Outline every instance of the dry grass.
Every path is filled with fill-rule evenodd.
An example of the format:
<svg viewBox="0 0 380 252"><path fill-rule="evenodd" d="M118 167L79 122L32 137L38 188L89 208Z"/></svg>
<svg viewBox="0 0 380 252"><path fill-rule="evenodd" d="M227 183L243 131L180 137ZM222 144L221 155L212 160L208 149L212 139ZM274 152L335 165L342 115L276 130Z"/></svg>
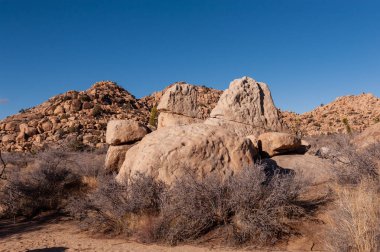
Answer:
<svg viewBox="0 0 380 252"><path fill-rule="evenodd" d="M373 252L380 251L380 203L379 184L375 181L367 179L363 179L357 186L351 187L337 187L337 199L334 206L335 210L331 213L328 224L329 231L327 237L330 238L327 245L331 251L342 251Z"/></svg>

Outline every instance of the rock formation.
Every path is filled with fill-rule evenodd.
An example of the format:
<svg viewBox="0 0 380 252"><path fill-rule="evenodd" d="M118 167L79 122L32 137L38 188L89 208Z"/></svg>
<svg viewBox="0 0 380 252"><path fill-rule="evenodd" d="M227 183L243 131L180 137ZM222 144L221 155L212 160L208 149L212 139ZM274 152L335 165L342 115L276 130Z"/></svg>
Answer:
<svg viewBox="0 0 380 252"><path fill-rule="evenodd" d="M181 113L177 119L182 117L191 118L187 121L181 120L174 121L171 127L159 127L158 130L144 137L141 142L127 151L125 160L117 178L121 180L125 180L138 173L148 174L169 184L186 172L193 171L200 177L212 172L216 172L222 176L229 176L246 166L252 164L257 154L257 135L262 132L282 129L277 109L275 108L268 88L265 84L259 83L248 77L233 81L228 89L224 91L217 105L211 113L211 117L203 123L193 123L206 117L208 113L202 113L203 108L199 106L199 88L183 83L175 85L168 89L161 99L159 108L166 118L167 114L177 115ZM273 133L275 141L271 144L264 136L262 140L267 148L273 148L264 150L277 154L291 151L301 145L300 141L288 134ZM177 125L185 122L191 124L185 125ZM289 139L294 140L290 144Z"/></svg>
<svg viewBox="0 0 380 252"><path fill-rule="evenodd" d="M228 176L253 163L256 151L250 140L239 137L234 133L217 126L208 125L200 123L187 125L168 127L160 129L149 134L143 138L141 142L127 151L126 158L117 177L118 181L127 179L137 173L142 173L150 175L169 184L181 176L189 172L194 172L201 177L206 174L214 172L223 176Z"/></svg>
<svg viewBox="0 0 380 252"><path fill-rule="evenodd" d="M170 126L183 125L201 122L208 118L211 111L215 106L219 99L221 92L216 90L205 87L192 85L182 82L178 82L168 88L161 98L157 108L159 112L158 123L158 128Z"/></svg>
<svg viewBox="0 0 380 252"><path fill-rule="evenodd" d="M71 143L75 146L101 147L105 145L105 134L107 122L113 119L132 119L147 124L149 117L149 108L138 100L125 90L113 82L106 81L96 83L88 90L79 92L75 91L69 91L65 93L51 98L47 101L31 109L21 110L19 114L14 115L0 121L0 149L7 151L24 151L40 149L48 145Z"/></svg>
<svg viewBox="0 0 380 252"><path fill-rule="evenodd" d="M272 157L276 155L288 153L295 152L301 147L301 140L295 136L291 134L287 133L271 132L261 134L258 138L258 145L259 149L265 156Z"/></svg>
<svg viewBox="0 0 380 252"><path fill-rule="evenodd" d="M310 112L299 114L285 111L281 112L283 120L293 132L298 132L304 135L316 135L336 133L345 133L349 130L353 132L361 132L372 125L380 121L380 99L371 94L355 95L339 97L333 102L326 105L322 105Z"/></svg>
<svg viewBox="0 0 380 252"><path fill-rule="evenodd" d="M216 106L212 111L209 119L206 120L206 124L223 126L235 132L240 136L257 135L263 132L270 131L282 131L284 128L281 122L279 112L273 102L270 91L267 85L261 82L257 82L251 78L247 77L243 77L243 78L232 81L228 89L223 92Z"/></svg>
<svg viewBox="0 0 380 252"><path fill-rule="evenodd" d="M149 128L148 128L143 124L139 122L132 120L113 120L108 123L107 127L106 136L106 143L110 145L107 152L105 163L105 168L107 172L118 172L125 159L125 154L136 142L141 140L144 136L150 132Z"/></svg>

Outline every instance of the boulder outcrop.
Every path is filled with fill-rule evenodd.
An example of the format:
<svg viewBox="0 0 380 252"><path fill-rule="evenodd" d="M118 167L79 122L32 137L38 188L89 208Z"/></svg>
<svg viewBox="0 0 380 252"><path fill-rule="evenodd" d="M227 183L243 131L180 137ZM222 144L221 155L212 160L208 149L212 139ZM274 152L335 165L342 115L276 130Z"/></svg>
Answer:
<svg viewBox="0 0 380 252"><path fill-rule="evenodd" d="M220 97L221 91L201 86L196 86L182 82L178 82L169 87L162 96L157 108L159 112L158 123L158 128L170 126L186 125L187 124L203 122L209 115L211 111L215 106Z"/></svg>
<svg viewBox="0 0 380 252"><path fill-rule="evenodd" d="M271 132L261 134L258 138L258 147L261 153L265 156L270 157L281 154L295 152L301 147L301 140L295 136L291 134L287 133Z"/></svg>
<svg viewBox="0 0 380 252"><path fill-rule="evenodd" d="M121 145L135 142L141 140L150 131L148 127L141 123L133 120L113 120L108 122L107 126L106 135L106 143L110 145Z"/></svg>
<svg viewBox="0 0 380 252"><path fill-rule="evenodd" d="M223 92L216 106L212 111L209 119L206 120L206 124L222 126L229 129L239 135L244 136L252 135L256 136L261 133L269 131L282 131L283 127L278 109L274 105L269 88L265 83L257 82L253 79L248 77L243 77L243 78L232 81L228 89Z"/></svg>
<svg viewBox="0 0 380 252"><path fill-rule="evenodd" d="M143 173L152 176L169 184L179 177L190 171L195 171L196 174L201 177L209 173L214 172L223 176L228 176L253 163L257 151L250 140L245 138L240 138L234 133L220 127L199 123L194 124L164 128L158 130L144 137L141 142L127 151L126 157L124 162L117 177L119 181L125 180L137 173Z"/></svg>

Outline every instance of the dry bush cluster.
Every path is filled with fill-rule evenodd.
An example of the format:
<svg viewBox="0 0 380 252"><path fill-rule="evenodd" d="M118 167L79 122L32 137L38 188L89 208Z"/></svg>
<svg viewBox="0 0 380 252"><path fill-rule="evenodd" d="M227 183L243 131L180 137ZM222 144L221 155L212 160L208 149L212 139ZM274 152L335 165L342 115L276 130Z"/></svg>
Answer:
<svg viewBox="0 0 380 252"><path fill-rule="evenodd" d="M328 227L327 242L328 248L332 251L344 251L373 252L380 251L380 201L379 184L371 179L363 179L354 187L341 187L337 188L337 198L335 202L335 210L329 215Z"/></svg>
<svg viewBox="0 0 380 252"><path fill-rule="evenodd" d="M322 201L310 202L303 202L299 198L303 185L290 174L285 175L275 172L269 179L264 171L265 167L258 165L224 180L215 175L209 175L202 179L198 179L194 174L190 173L180 178L170 187L147 176L140 174L127 183L123 184L116 183L113 177L104 178L100 187L90 193L85 200L79 199L73 201L69 208L70 212L76 216L86 228L94 231L115 234L133 235L145 242L161 242L174 245L181 242L198 241L207 236L215 236L222 237L225 242L230 242L236 245L241 244L253 244L258 245L273 244L298 232L293 223L309 218L315 209Z"/></svg>
<svg viewBox="0 0 380 252"><path fill-rule="evenodd" d="M329 213L327 229L327 239L326 244L329 250L334 251L346 251L371 252L380 251L380 180L379 176L380 168L380 143L370 145L363 149L358 149L352 142L350 136L340 136L334 138L334 144L329 146L332 154L328 157L334 162L336 175L335 198L333 210Z"/></svg>
<svg viewBox="0 0 380 252"><path fill-rule="evenodd" d="M81 154L69 153L59 150L50 150L33 155L31 154L20 154L4 155L4 161L7 165L6 179L0 185L0 214L4 217L24 216L29 218L35 216L44 211L60 211L64 209L69 199L75 195L83 194L89 186L88 182L93 178L98 176L103 160L90 154Z"/></svg>

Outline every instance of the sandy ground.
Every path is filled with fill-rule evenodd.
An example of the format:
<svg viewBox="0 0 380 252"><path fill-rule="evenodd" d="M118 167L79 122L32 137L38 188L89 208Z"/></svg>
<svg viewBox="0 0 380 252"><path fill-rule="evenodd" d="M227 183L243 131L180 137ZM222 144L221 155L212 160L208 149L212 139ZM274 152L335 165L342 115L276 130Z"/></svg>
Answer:
<svg viewBox="0 0 380 252"><path fill-rule="evenodd" d="M80 230L73 222L67 221L58 221L54 219L45 218L45 219L14 224L8 221L0 221L0 251L52 251L56 252L65 251L109 251L116 252L120 251L127 252L150 252L157 251L182 252L231 251L248 251L246 250L237 250L221 248L209 248L192 246L188 245L173 247L169 247L154 245L146 245L131 241L119 239L92 238L87 233Z"/></svg>

